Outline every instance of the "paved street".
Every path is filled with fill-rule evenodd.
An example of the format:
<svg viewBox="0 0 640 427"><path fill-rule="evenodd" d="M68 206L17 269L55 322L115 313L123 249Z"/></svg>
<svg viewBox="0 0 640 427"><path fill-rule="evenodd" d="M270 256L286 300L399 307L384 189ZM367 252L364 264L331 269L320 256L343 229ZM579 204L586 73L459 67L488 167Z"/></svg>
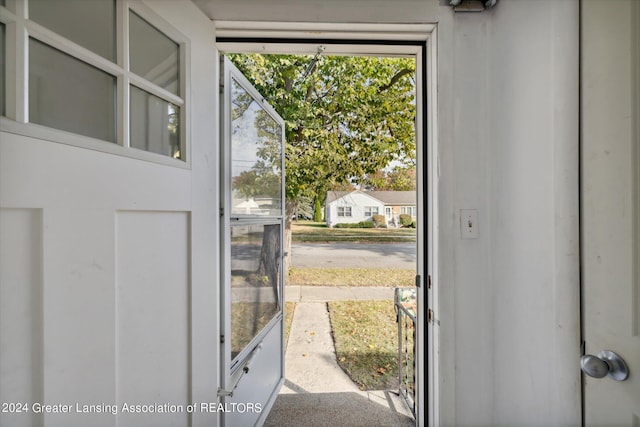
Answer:
<svg viewBox="0 0 640 427"><path fill-rule="evenodd" d="M336 268L380 268L403 269L412 269L416 267L416 243L392 243L370 244L346 243L315 244L309 243L293 243L291 261L293 267L304 268L319 268L323 267Z"/></svg>

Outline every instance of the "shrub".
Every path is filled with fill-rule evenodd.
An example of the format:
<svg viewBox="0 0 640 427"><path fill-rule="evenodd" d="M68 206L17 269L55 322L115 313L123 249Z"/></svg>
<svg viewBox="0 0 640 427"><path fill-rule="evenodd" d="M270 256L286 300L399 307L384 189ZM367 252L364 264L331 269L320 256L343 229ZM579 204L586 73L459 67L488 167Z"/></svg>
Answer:
<svg viewBox="0 0 640 427"><path fill-rule="evenodd" d="M411 216L407 214L400 214L399 218L400 226L403 227L411 227L413 221Z"/></svg>
<svg viewBox="0 0 640 427"><path fill-rule="evenodd" d="M412 224L411 222L410 228L414 228L415 229L417 225L416 226L416 221L412 221Z"/></svg>
<svg viewBox="0 0 640 427"><path fill-rule="evenodd" d="M334 228L373 228L374 224L370 221L362 221L358 223L339 223L334 225Z"/></svg>
<svg viewBox="0 0 640 427"><path fill-rule="evenodd" d="M386 219L384 215L382 215L376 214L378 215L373 215L372 218L373 224L375 228L386 228Z"/></svg>

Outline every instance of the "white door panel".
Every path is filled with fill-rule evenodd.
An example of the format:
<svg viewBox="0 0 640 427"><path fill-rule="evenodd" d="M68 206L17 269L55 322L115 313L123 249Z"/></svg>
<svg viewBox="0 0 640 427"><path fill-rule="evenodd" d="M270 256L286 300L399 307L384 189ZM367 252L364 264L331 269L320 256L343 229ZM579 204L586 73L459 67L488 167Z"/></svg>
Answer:
<svg viewBox="0 0 640 427"><path fill-rule="evenodd" d="M640 58L640 4L633 0L612 2L601 0L584 0L582 4L582 191L583 332L586 354L597 355L602 349L617 352L626 361L631 373L627 380L619 382L607 377L599 379L584 375L585 426L636 426L640 424L640 272L638 245L640 226L640 211L638 203L640 199L640 149L639 145L640 69L637 62Z"/></svg>
<svg viewBox="0 0 640 427"><path fill-rule="evenodd" d="M17 402L42 401L43 386L42 319L42 288L43 284L42 255L43 226L41 209L13 209L1 208L0 213L0 324L0 370L2 377L0 384L0 401L5 402L10 395ZM0 415L0 423L18 426L40 421L39 417L16 413ZM11 300L11 305L1 302Z"/></svg>
<svg viewBox="0 0 640 427"><path fill-rule="evenodd" d="M185 168L167 166L2 132L0 148L1 259L0 302L1 369L0 398L3 402L25 402L30 410L25 414L0 414L0 425L29 425L40 420L51 426L93 426L137 425L150 415L129 415L121 411L122 404L187 404L189 398L190 364L190 236L191 172ZM118 413L80 414L74 408L78 405L118 405ZM73 405L71 413L36 413L33 404ZM182 424L186 414L164 415L155 417L155 425Z"/></svg>
<svg viewBox="0 0 640 427"><path fill-rule="evenodd" d="M167 403L186 406L189 402L190 353L189 348L190 324L190 302L189 267L191 263L189 246L190 226L190 216L188 212L165 212L121 211L116 213L116 269L118 277L115 300L118 310L127 314L118 316L116 334L118 338L116 351L119 400L123 402L138 402L142 404ZM188 412L176 410L165 413L159 413L148 415L144 423L171 425L188 425ZM139 415L122 413L118 426L139 426Z"/></svg>

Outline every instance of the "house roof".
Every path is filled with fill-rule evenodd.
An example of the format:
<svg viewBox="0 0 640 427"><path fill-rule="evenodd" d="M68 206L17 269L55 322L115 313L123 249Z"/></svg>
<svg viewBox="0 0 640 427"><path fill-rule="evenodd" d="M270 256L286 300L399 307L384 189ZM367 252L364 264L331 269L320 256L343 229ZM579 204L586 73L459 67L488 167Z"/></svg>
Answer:
<svg viewBox="0 0 640 427"><path fill-rule="evenodd" d="M416 191L372 191L365 193L371 196L376 198L381 201L386 205L416 205Z"/></svg>
<svg viewBox="0 0 640 427"><path fill-rule="evenodd" d="M374 191L364 192L357 190L353 191L328 191L326 203L330 203L347 195L358 192L374 198L382 202L386 205L403 206L409 206L416 205L416 191Z"/></svg>
<svg viewBox="0 0 640 427"><path fill-rule="evenodd" d="M354 192L355 191L328 191L327 194L326 202L327 204L332 202L345 196Z"/></svg>

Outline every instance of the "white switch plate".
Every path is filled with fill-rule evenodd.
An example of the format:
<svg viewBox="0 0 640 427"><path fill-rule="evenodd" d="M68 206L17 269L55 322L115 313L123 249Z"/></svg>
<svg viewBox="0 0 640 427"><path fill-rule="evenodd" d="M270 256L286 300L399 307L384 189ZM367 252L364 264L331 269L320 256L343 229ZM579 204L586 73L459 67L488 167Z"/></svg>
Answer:
<svg viewBox="0 0 640 427"><path fill-rule="evenodd" d="M464 239L474 239L479 237L478 222L478 211L474 209L460 209L460 219L461 237Z"/></svg>

